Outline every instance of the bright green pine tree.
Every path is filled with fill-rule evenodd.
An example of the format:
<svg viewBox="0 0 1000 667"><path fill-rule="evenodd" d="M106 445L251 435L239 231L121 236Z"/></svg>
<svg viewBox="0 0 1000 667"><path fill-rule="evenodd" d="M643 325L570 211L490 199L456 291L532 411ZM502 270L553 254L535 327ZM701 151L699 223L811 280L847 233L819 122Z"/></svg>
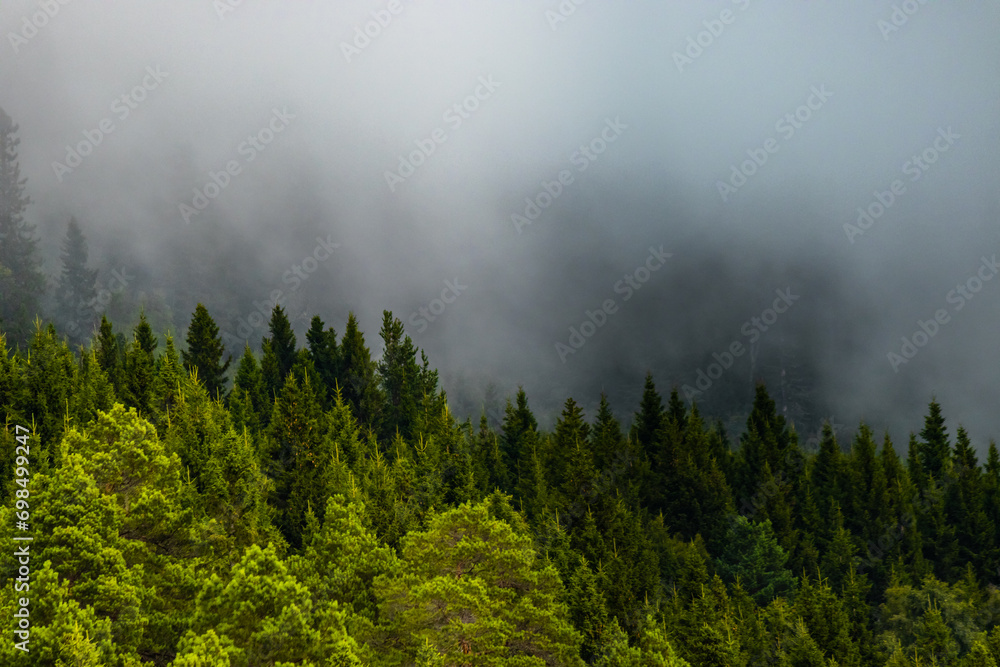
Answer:
<svg viewBox="0 0 1000 667"><path fill-rule="evenodd" d="M394 551L381 543L365 521L365 503L359 488L354 487L349 498L337 493L327 499L322 524L318 522L301 555L291 557L289 565L293 574L309 588L317 606L328 606L332 601L351 615L365 620L357 622L370 633L380 620L377 600L373 584L376 577L395 574L399 568L399 561Z"/></svg>
<svg viewBox="0 0 1000 667"><path fill-rule="evenodd" d="M198 377L211 397L223 396L226 382L225 374L232 360L230 355L223 364L222 360L226 350L219 335L219 329L203 304L199 303L190 322L186 338L187 350L181 351L185 370L190 371L197 368Z"/></svg>
<svg viewBox="0 0 1000 667"><path fill-rule="evenodd" d="M95 353L92 349L81 349L75 375L73 389L70 401L70 425L81 425L89 422L96 418L98 411L106 411L110 410L115 400L113 387L100 366Z"/></svg>
<svg viewBox="0 0 1000 667"><path fill-rule="evenodd" d="M4 110L0 107L0 242L0 326L0 331L7 333L9 340L15 343L26 343L32 334L32 323L39 309L39 302L45 290L45 278L42 272L34 226L25 221L24 212L31 202L25 191L26 179L21 177L17 148L21 140L16 137L18 127Z"/></svg>
<svg viewBox="0 0 1000 667"><path fill-rule="evenodd" d="M413 531L402 540L402 569L398 575L376 577L375 587L383 616L409 646L410 655L415 657L419 646L428 641L448 664L473 664L487 667L513 664L532 665L556 664L582 666L579 656L580 636L569 623L567 607L560 601L564 590L554 566L540 564L529 536L516 533L507 522L490 517L487 506L466 504L431 517L426 531Z"/></svg>
<svg viewBox="0 0 1000 667"><path fill-rule="evenodd" d="M225 579L213 574L198 594L190 628L178 647L178 657L188 662L180 664L216 664L195 661L198 654L227 652L232 666L247 667L255 665L327 664L360 667L357 644L346 634L346 613L333 604L316 610L309 589L293 576L272 545L263 549L256 545L247 550L242 559Z"/></svg>
<svg viewBox="0 0 1000 667"><path fill-rule="evenodd" d="M282 539L275 526L275 510L267 501L274 491L274 484L261 470L250 434L247 429L239 433L229 429L210 438L208 457L200 477L203 489L199 504L206 517L217 522L222 538L215 552L225 557L224 567L233 567L243 550L253 544L263 545L269 542L278 542Z"/></svg>
<svg viewBox="0 0 1000 667"><path fill-rule="evenodd" d="M44 451L53 452L63 431L69 412L76 368L76 360L64 341L57 334L52 324L42 327L40 320L36 320L36 330L30 344L27 357L22 361L23 402L19 410L24 416L33 419L36 423Z"/></svg>
<svg viewBox="0 0 1000 667"><path fill-rule="evenodd" d="M68 224L67 231L61 250L61 271L54 294L58 319L74 344L81 344L85 342L96 324L94 320L94 312L90 306L95 297L97 270L88 268L88 251L86 239L76 219L71 217Z"/></svg>

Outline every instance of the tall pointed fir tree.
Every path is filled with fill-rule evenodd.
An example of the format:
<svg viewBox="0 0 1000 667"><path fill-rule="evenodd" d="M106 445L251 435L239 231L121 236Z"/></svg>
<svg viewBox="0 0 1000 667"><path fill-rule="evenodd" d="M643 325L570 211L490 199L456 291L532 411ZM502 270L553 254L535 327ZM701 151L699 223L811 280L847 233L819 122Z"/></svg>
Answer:
<svg viewBox="0 0 1000 667"><path fill-rule="evenodd" d="M404 334L402 322L389 311L384 311L382 327L380 333L384 346L382 358L377 366L379 378L385 401L382 426L382 438L389 441L398 433L407 440L413 437L413 429L417 416L418 407L421 403L423 394L420 379L420 368L416 361L416 351L409 336Z"/></svg>
<svg viewBox="0 0 1000 667"><path fill-rule="evenodd" d="M24 213L31 200L25 193L26 180L20 176L17 148L20 142L16 135L18 127L6 112L0 109L0 330L8 333L8 344L26 343L33 329L32 322L38 310L39 301L45 289L45 279L42 273L34 227L25 221Z"/></svg>
<svg viewBox="0 0 1000 667"><path fill-rule="evenodd" d="M265 381L269 395L274 395L278 393L296 361L297 341L286 314L280 305L275 305L272 311L269 327L270 338L264 339L265 354L272 354L274 358L274 369L269 373L265 374ZM268 377L273 375L276 370L276 377Z"/></svg>
<svg viewBox="0 0 1000 667"><path fill-rule="evenodd" d="M920 433L921 439L918 449L924 473L940 483L946 471L950 468L951 456L951 449L945 427L945 420L941 413L940 405L934 399L929 405L924 428Z"/></svg>
<svg viewBox="0 0 1000 667"><path fill-rule="evenodd" d="M133 339L128 345L126 350L124 386L126 403L131 407L137 408L143 416L150 419L153 384L155 377L155 351L158 343L147 320L144 311L140 313L140 320L133 332Z"/></svg>
<svg viewBox="0 0 1000 667"><path fill-rule="evenodd" d="M190 323L186 339L188 349L182 352L184 367L189 372L197 368L198 378L205 387L211 397L215 398L221 395L225 387L225 373L232 360L231 355L222 363L225 348L219 336L219 329L203 304L199 303Z"/></svg>
<svg viewBox="0 0 1000 667"><path fill-rule="evenodd" d="M350 407L352 413L362 427L378 429L380 418L381 398L375 373L376 367L371 358L371 353L365 342L363 333L359 329L357 320L352 312L349 316L341 344L341 374L343 399Z"/></svg>
<svg viewBox="0 0 1000 667"><path fill-rule="evenodd" d="M86 239L76 219L71 217L69 221L61 252L62 267L55 293L56 310L59 323L69 335L70 342L74 344L84 344L96 324L95 312L90 306L95 298L96 270L88 268L88 249Z"/></svg>
<svg viewBox="0 0 1000 667"><path fill-rule="evenodd" d="M325 406L333 405L340 371L340 353L335 330L331 327L324 329L324 321L318 316L314 316L311 321L311 325L306 335L309 353L315 369L325 390Z"/></svg>

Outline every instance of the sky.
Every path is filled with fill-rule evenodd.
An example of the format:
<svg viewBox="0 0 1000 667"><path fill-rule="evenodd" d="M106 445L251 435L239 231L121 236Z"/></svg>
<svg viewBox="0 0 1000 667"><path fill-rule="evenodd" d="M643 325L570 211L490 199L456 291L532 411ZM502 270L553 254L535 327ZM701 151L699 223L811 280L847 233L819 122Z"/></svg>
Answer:
<svg viewBox="0 0 1000 667"><path fill-rule="evenodd" d="M997 335L1000 323L1000 189L1000 3L861 2L438 1L90 0L10 0L0 5L0 106L20 125L20 161L48 274L57 274L59 247L71 215L83 226L102 288L131 304L145 304L156 326L180 339L196 303L206 304L236 357L247 340L258 346L274 303L286 308L301 342L313 314L342 333L349 312L355 312L376 356L383 310L390 310L438 369L456 414L501 414L504 399L523 387L542 424L550 425L571 396L593 417L602 390L627 424L636 408L647 371L664 395L674 387L737 437L759 380L806 440L828 418L846 440L863 420L902 449L935 397L952 429L963 424L981 452L1000 433Z"/></svg>

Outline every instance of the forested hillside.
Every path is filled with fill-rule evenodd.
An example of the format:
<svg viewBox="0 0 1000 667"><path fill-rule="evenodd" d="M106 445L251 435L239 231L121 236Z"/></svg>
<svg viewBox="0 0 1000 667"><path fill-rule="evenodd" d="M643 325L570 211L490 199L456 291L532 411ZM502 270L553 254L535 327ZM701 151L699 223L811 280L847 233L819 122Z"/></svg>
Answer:
<svg viewBox="0 0 1000 667"><path fill-rule="evenodd" d="M0 455L3 610L9 629L0 650L2 665L396 665L815 666L997 665L1000 660L1000 456L993 442L981 464L964 428L947 423L935 401L907 443L894 443L861 423L849 442L838 442L827 424L818 453L806 453L762 385L742 433L727 433L673 391L665 397L649 375L631 424L618 423L605 399L596 414L587 414L569 397L553 431L540 430L524 391L509 399L500 429L452 415L436 372L390 312L383 314L381 358L375 360L352 314L341 335L315 316L304 341L298 341L281 306L273 308L262 353L226 349L209 311L199 305L182 340L158 336L143 314L136 323L102 321L93 341L72 350L62 332L38 320L28 345L11 350L0 337L0 406L5 416Z"/></svg>

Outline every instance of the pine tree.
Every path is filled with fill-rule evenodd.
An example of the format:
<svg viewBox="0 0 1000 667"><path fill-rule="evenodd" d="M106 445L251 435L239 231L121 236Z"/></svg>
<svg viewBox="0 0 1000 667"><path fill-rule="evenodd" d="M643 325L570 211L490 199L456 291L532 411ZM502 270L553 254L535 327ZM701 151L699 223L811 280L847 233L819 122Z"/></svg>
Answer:
<svg viewBox="0 0 1000 667"><path fill-rule="evenodd" d="M164 352L158 357L156 365L156 375L154 379L151 400L151 408L153 415L153 421L161 435L165 432L166 426L169 420L169 415L175 407L179 398L180 390L179 386L181 378L182 370L174 344L172 335L167 334Z"/></svg>
<svg viewBox="0 0 1000 667"><path fill-rule="evenodd" d="M918 448L921 463L925 474L940 482L950 466L951 456L951 448L944 424L945 420L941 413L940 405L933 399L929 405L928 414L925 418L925 425L920 434L921 438Z"/></svg>
<svg viewBox="0 0 1000 667"><path fill-rule="evenodd" d="M55 297L58 316L69 334L71 342L82 344L93 329L95 324L92 310L88 307L94 299L97 270L87 268L88 250L85 237L75 218L70 219L61 252L62 267L55 293Z"/></svg>
<svg viewBox="0 0 1000 667"><path fill-rule="evenodd" d="M41 271L34 226L25 221L24 212L31 202L25 191L26 180L20 176L17 148L20 142L16 135L18 127L6 112L0 109L0 329L8 334L9 340L18 343L27 342L31 334L33 321L38 310L39 301L45 289L45 278Z"/></svg>
<svg viewBox="0 0 1000 667"><path fill-rule="evenodd" d="M560 492L560 507L568 508L576 502L590 498L594 475L594 466L588 440L589 436L589 425L585 422L583 410L570 397L566 402L560 417L557 421L550 447L547 467L555 486ZM530 433L534 430L528 429L524 433Z"/></svg>
<svg viewBox="0 0 1000 667"><path fill-rule="evenodd" d="M343 382L341 388L345 402L349 405L352 413L363 427L378 429L380 424L380 410L382 402L375 373L376 367L369 350L365 344L364 335L358 328L357 321L352 311L349 316L340 348L342 364L341 378Z"/></svg>
<svg viewBox="0 0 1000 667"><path fill-rule="evenodd" d="M124 367L125 351L121 346L118 339L113 330L113 325L108 319L106 315L102 315L101 322L96 343L96 353L99 364L114 388L117 397L124 398Z"/></svg>
<svg viewBox="0 0 1000 667"><path fill-rule="evenodd" d="M60 439L70 410L70 402L75 374L76 360L64 341L59 338L52 323L43 328L40 320L36 320L37 327L29 348L29 352L22 366L24 394L23 413L34 420L40 436L40 445L43 451L51 452ZM54 463L58 464L58 459L49 459Z"/></svg>
<svg viewBox="0 0 1000 667"><path fill-rule="evenodd" d="M238 429L247 428L253 433L258 433L268 424L272 404L266 392L261 369L254 354L248 345L246 345L234 379L234 386L228 397L228 407L232 416L234 427Z"/></svg>
<svg viewBox="0 0 1000 667"><path fill-rule="evenodd" d="M331 327L324 330L324 323L319 316L314 316L311 321L311 326L306 335L309 352L315 368L325 390L325 405L332 405L341 371L340 351L338 347L336 331Z"/></svg>
<svg viewBox="0 0 1000 667"><path fill-rule="evenodd" d="M500 443L503 459L507 465L511 475L511 483L517 486L520 482L522 476L526 476L531 465L530 457L534 455L534 450L538 437L537 422L528 404L528 400L523 388L519 387L515 405L508 400L500 438ZM547 462L545 453L541 458L544 466Z"/></svg>
<svg viewBox="0 0 1000 667"><path fill-rule="evenodd" d="M389 311L384 311L382 327L380 333L384 346L382 358L377 365L378 376L385 402L383 411L382 436L384 440L391 440L397 432L407 441L414 436L413 430L417 417L417 412L423 396L420 380L420 368L416 362L416 351L409 336L405 336L402 322Z"/></svg>
<svg viewBox="0 0 1000 667"><path fill-rule="evenodd" d="M199 302L192 317L186 338L187 348L182 354L185 369L189 372L197 368L198 377L211 397L221 396L225 387L225 374L232 360L231 355L222 363L225 348L219 336L219 329L205 307Z"/></svg>
<svg viewBox="0 0 1000 667"><path fill-rule="evenodd" d="M137 408L147 418L151 413L151 401L155 371L155 352L158 342L147 320L143 310L140 314L140 320L133 332L133 339L126 349L124 368L124 398L127 405Z"/></svg>
<svg viewBox="0 0 1000 667"><path fill-rule="evenodd" d="M952 478L945 495L945 511L949 524L955 527L958 550L958 562L974 566L978 576L985 576L992 569L991 564L996 562L995 526L989 519L986 509L986 500L982 472L967 433L960 425L956 432L956 443L953 457Z"/></svg>
<svg viewBox="0 0 1000 667"><path fill-rule="evenodd" d="M311 508L321 522L327 493L323 477L334 455L327 433L327 423L314 389L309 381L301 381L291 373L275 404L268 435L269 445L263 459L269 462L269 474L275 480L280 529L292 548L300 548L307 511Z"/></svg>
<svg viewBox="0 0 1000 667"><path fill-rule="evenodd" d="M569 622L567 607L560 601L564 589L554 567L537 562L530 536L518 534L507 522L490 517L487 506L466 504L430 518L427 530L410 532L402 541L402 568L398 575L375 578L375 588L383 616L398 627L403 638L426 638L447 664L470 664L494 667L509 664L539 664L544 660L554 664L583 667L578 653L581 638ZM412 661L420 645L411 645L408 651Z"/></svg>
<svg viewBox="0 0 1000 667"><path fill-rule="evenodd" d="M239 665L314 664L331 664L360 667L357 644L348 636L345 628L346 614L334 604L322 609L315 609L309 589L293 576L272 545L265 548L251 546L227 579L212 574L198 594L191 625L178 648L178 653L192 664L205 664L192 659L207 646L231 646L232 663Z"/></svg>
<svg viewBox="0 0 1000 667"><path fill-rule="evenodd" d="M280 305L275 305L272 311L269 327L270 337L266 339L277 362L277 373L278 383L274 386L269 387L271 392L277 393L280 389L295 363L297 350L296 338L286 314Z"/></svg>
<svg viewBox="0 0 1000 667"><path fill-rule="evenodd" d="M586 662L591 663L598 656L605 641L604 637L609 621L608 614L604 598L599 589L599 581L584 557L580 557L578 564L567 584L568 594L569 617L574 626L583 636L580 655Z"/></svg>
<svg viewBox="0 0 1000 667"><path fill-rule="evenodd" d="M657 434L666 421L661 396L657 393L651 373L647 372L639 411L636 413L631 434L644 458L650 462L656 471L655 463L658 458L655 450Z"/></svg>

